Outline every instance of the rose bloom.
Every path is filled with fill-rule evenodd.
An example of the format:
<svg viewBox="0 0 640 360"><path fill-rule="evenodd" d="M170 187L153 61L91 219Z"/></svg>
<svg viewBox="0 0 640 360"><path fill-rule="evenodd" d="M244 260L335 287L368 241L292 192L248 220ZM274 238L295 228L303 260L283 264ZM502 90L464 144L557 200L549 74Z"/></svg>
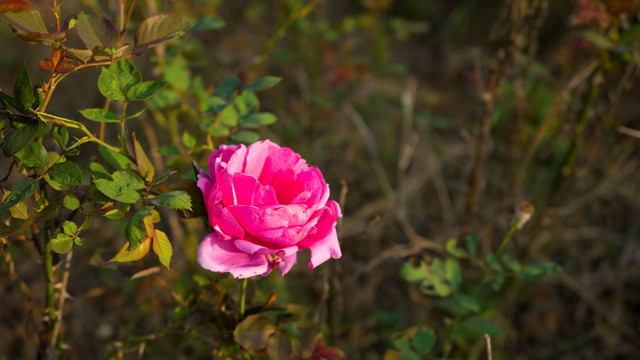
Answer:
<svg viewBox="0 0 640 360"><path fill-rule="evenodd" d="M329 187L318 168L307 165L306 161L293 151L266 140L249 145L223 145L211 155L208 164L210 173L200 170L197 185L202 191L209 221L215 231L204 238L198 249L197 260L203 268L217 272L229 272L236 278L245 278L257 275L267 275L277 266L283 276L296 264L296 252L308 248L311 253L309 268L314 268L330 258L340 258L341 254L336 231L337 218L342 216L339 206L335 201L329 199Z"/></svg>

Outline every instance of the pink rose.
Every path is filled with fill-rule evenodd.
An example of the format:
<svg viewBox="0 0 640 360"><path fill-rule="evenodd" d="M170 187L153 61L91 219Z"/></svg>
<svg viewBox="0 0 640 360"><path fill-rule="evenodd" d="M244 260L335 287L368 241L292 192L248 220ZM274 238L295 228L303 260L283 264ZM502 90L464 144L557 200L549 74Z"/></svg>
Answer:
<svg viewBox="0 0 640 360"><path fill-rule="evenodd" d="M282 275L286 274L296 262L296 252L308 248L311 253L309 268L314 268L330 258L340 258L341 254L336 231L337 218L342 216L339 206L335 201L329 200L329 187L318 168L308 166L305 160L288 148L283 148L267 140L248 145L223 145L211 155L208 165L210 174L200 170L197 184L203 194L209 220L215 230L204 238L199 247L197 256L199 264L206 269L217 272L229 272L236 278L245 278L260 275L267 276L277 265Z"/></svg>

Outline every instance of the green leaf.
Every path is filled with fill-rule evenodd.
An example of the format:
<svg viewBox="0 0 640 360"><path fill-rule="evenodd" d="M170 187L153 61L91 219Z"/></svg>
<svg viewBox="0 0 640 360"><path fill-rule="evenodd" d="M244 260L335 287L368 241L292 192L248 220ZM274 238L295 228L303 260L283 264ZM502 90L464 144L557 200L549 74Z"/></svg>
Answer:
<svg viewBox="0 0 640 360"><path fill-rule="evenodd" d="M140 144L137 140L134 133L133 139L134 145L134 151L138 170L141 176L151 183L155 174L155 169L153 165L147 156L144 150Z"/></svg>
<svg viewBox="0 0 640 360"><path fill-rule="evenodd" d="M114 100L121 101L125 101L126 97L121 87L121 85L117 77L112 73L103 67L101 69L101 73L98 80L98 87L101 94L107 98Z"/></svg>
<svg viewBox="0 0 640 360"><path fill-rule="evenodd" d="M91 108L78 111L86 118L93 121L102 122L111 122L116 123L121 122L117 115L109 110L105 109Z"/></svg>
<svg viewBox="0 0 640 360"><path fill-rule="evenodd" d="M250 84L246 84L241 88L245 91L258 91L266 89L274 86L280 82L283 78L272 76L268 76L261 78Z"/></svg>
<svg viewBox="0 0 640 360"><path fill-rule="evenodd" d="M48 163L48 157L46 149L42 145L39 141L32 141L20 151L16 155L23 165L30 167L39 168L47 167Z"/></svg>
<svg viewBox="0 0 640 360"><path fill-rule="evenodd" d="M131 60L127 59L122 59L113 63L108 67L108 71L116 77L124 93L127 93L134 85L138 84L142 81L142 77L140 73L135 66Z"/></svg>
<svg viewBox="0 0 640 360"><path fill-rule="evenodd" d="M118 209L112 209L105 213L104 216L105 217L111 220L117 220L122 219L125 215L125 214L122 210Z"/></svg>
<svg viewBox="0 0 640 360"><path fill-rule="evenodd" d="M240 95L235 98L232 104L235 109L236 109L237 113L243 115L247 115L255 112L258 110L260 103L257 97L254 92L249 91L245 91Z"/></svg>
<svg viewBox="0 0 640 360"><path fill-rule="evenodd" d="M131 101L144 100L148 99L167 85L165 82L150 81L146 81L133 85L127 92L127 99Z"/></svg>
<svg viewBox="0 0 640 360"><path fill-rule="evenodd" d="M192 148L195 146L196 142L196 140L194 136L187 132L184 132L182 136L182 141L186 147L187 146L188 148Z"/></svg>
<svg viewBox="0 0 640 360"><path fill-rule="evenodd" d="M132 204L137 202L141 200L141 198L137 191L126 186L123 186L113 181L106 179L94 179L94 183L97 189L102 193L111 199L124 203Z"/></svg>
<svg viewBox="0 0 640 360"><path fill-rule="evenodd" d="M465 238L467 249L470 255L475 256L476 251L477 247L478 239L475 235L469 235L465 237Z"/></svg>
<svg viewBox="0 0 640 360"><path fill-rule="evenodd" d="M410 340L405 337L401 337L393 342L394 347L398 350L403 359L408 360L420 360L420 356L412 349L411 345Z"/></svg>
<svg viewBox="0 0 640 360"><path fill-rule="evenodd" d="M220 123L216 122L210 127L209 132L212 136L219 137L227 136L231 133L230 132L229 128Z"/></svg>
<svg viewBox="0 0 640 360"><path fill-rule="evenodd" d="M593 44L602 49L613 49L616 45L614 42L605 36L594 31L588 31L583 34L584 38L585 38Z"/></svg>
<svg viewBox="0 0 640 360"><path fill-rule="evenodd" d="M270 322L272 321L268 318L260 314L248 315L242 322L237 325L233 333L236 342L246 349L255 351L267 348L269 337L278 329Z"/></svg>
<svg viewBox="0 0 640 360"><path fill-rule="evenodd" d="M277 119L275 115L267 112L261 113L255 113L246 118L242 118L240 121L240 125L247 128L257 128L261 126L268 125L275 123Z"/></svg>
<svg viewBox="0 0 640 360"><path fill-rule="evenodd" d="M227 126L232 127L237 126L238 122L238 114L233 106L226 106L218 116L218 120L223 124Z"/></svg>
<svg viewBox="0 0 640 360"><path fill-rule="evenodd" d="M129 158L122 154L111 150L103 146L99 146L98 149L103 158L113 169L120 170L126 170L130 168L131 162Z"/></svg>
<svg viewBox="0 0 640 360"><path fill-rule="evenodd" d="M436 337L433 330L427 327L422 327L417 330L412 339L411 342L414 348L418 354L423 355L427 354L434 346L436 341Z"/></svg>
<svg viewBox="0 0 640 360"><path fill-rule="evenodd" d="M480 310L480 306L476 299L470 296L461 293L457 293L453 298L455 304L463 309L470 311L477 314Z"/></svg>
<svg viewBox="0 0 640 360"><path fill-rule="evenodd" d="M518 274L518 277L525 280L536 280L551 274L561 271L563 269L558 265L551 262L541 262L528 265Z"/></svg>
<svg viewBox="0 0 640 360"><path fill-rule="evenodd" d="M51 168L48 173L51 179L62 184L73 185L82 185L82 173L78 166L74 162L66 161L67 162L57 163Z"/></svg>
<svg viewBox="0 0 640 360"><path fill-rule="evenodd" d="M225 26L225 21L221 18L217 16L211 15L205 15L196 22L192 29L193 32L199 32L208 30L219 29Z"/></svg>
<svg viewBox="0 0 640 360"><path fill-rule="evenodd" d="M247 144L250 144L256 142L260 140L260 136L258 133L251 131L239 131L231 135L231 139L235 141Z"/></svg>
<svg viewBox="0 0 640 360"><path fill-rule="evenodd" d="M461 326L465 329L480 335L484 334L488 334L492 337L496 337L504 335L504 331L501 326L491 321L478 316L474 316L467 319L462 322Z"/></svg>
<svg viewBox="0 0 640 360"><path fill-rule="evenodd" d="M73 236L77 233L78 229L76 224L74 222L66 220L61 226L64 233L65 234L69 236Z"/></svg>
<svg viewBox="0 0 640 360"><path fill-rule="evenodd" d="M428 272L430 272L426 263L421 261L418 267L414 267L412 264L408 262L404 264L400 270L400 276L404 278L407 282L422 282L427 276Z"/></svg>
<svg viewBox="0 0 640 360"><path fill-rule="evenodd" d="M169 14L159 14L143 20L134 32L135 53L139 54L143 52L148 48L176 38L182 36L191 25L188 21L181 17Z"/></svg>
<svg viewBox="0 0 640 360"><path fill-rule="evenodd" d="M64 149L68 141L69 137L68 131L65 127L61 126L57 126L54 130L54 138L59 145Z"/></svg>
<svg viewBox="0 0 640 360"><path fill-rule="evenodd" d="M29 142L33 140L37 133L37 127L28 125L26 125L18 128L11 133L6 136L2 144L3 149L3 155L6 157L12 156L25 147Z"/></svg>
<svg viewBox="0 0 640 360"><path fill-rule="evenodd" d="M93 50L96 48L100 49L109 48L115 48L119 47L120 38L119 33L112 21L104 16L95 14L89 15L82 12L78 16L75 28L78 35L88 49Z"/></svg>
<svg viewBox="0 0 640 360"><path fill-rule="evenodd" d="M59 233L56 238L50 240L51 249L55 252L63 254L69 252L72 247L74 242L72 237L68 235L63 233Z"/></svg>
<svg viewBox="0 0 640 360"><path fill-rule="evenodd" d="M507 254L503 254L502 257L502 261L507 267L507 268L516 273L520 271L522 268L522 266L519 261L518 261Z"/></svg>
<svg viewBox="0 0 640 360"><path fill-rule="evenodd" d="M457 239L449 239L446 243L445 247L448 252L452 255L458 258L461 258L466 256L467 255L465 251L461 248L457 246Z"/></svg>
<svg viewBox="0 0 640 360"><path fill-rule="evenodd" d="M281 331L277 331L269 338L266 350L269 359L290 359L293 349L291 340L287 337L285 333Z"/></svg>
<svg viewBox="0 0 640 360"><path fill-rule="evenodd" d="M457 260L450 258L445 259L446 278L451 287L454 291L457 290L462 282L462 276L460 267Z"/></svg>
<svg viewBox="0 0 640 360"><path fill-rule="evenodd" d="M126 171L117 171L111 175L114 182L124 187L130 188L134 190L138 190L143 189L145 185L144 182L137 173L133 173Z"/></svg>
<svg viewBox="0 0 640 360"><path fill-rule="evenodd" d="M48 40L49 37L51 37L48 33L41 14L38 10L26 10L28 11L11 12L7 12L3 14L10 23L10 26L14 33L23 40L29 42L39 42Z"/></svg>
<svg viewBox="0 0 640 360"><path fill-rule="evenodd" d="M18 72L16 80L14 87L14 96L20 105L25 109L30 109L34 103L36 99L34 95L28 71L25 64L23 63Z"/></svg>
<svg viewBox="0 0 640 360"><path fill-rule="evenodd" d="M151 239L147 238L139 244L140 245L133 249L129 249L129 243L126 243L120 250L109 262L125 262L136 261L140 259L146 255L150 251Z"/></svg>
<svg viewBox="0 0 640 360"><path fill-rule="evenodd" d="M131 218L127 225L125 229L125 234L128 240L130 241L132 249L134 249L143 241L146 236L146 231L144 227L144 218L152 214L150 210L146 208L139 208L134 214Z"/></svg>
<svg viewBox="0 0 640 360"><path fill-rule="evenodd" d="M191 76L187 67L187 62L179 58L177 60L163 67L163 70L162 68L164 79L174 88L182 91L186 91L189 87L191 79Z"/></svg>
<svg viewBox="0 0 640 360"><path fill-rule="evenodd" d="M161 263L168 269L169 269L171 259L173 251L171 243L165 233L159 230L154 231L152 246L153 250L156 254Z"/></svg>
<svg viewBox="0 0 640 360"><path fill-rule="evenodd" d="M235 94L237 87L239 83L239 79L236 77L232 77L226 81L215 90L216 95L226 100L229 100Z"/></svg>
<svg viewBox="0 0 640 360"><path fill-rule="evenodd" d="M145 201L149 204L166 207L174 209L191 209L191 198L186 192L182 191L172 191L165 193L161 194L152 198L149 198Z"/></svg>
<svg viewBox="0 0 640 360"><path fill-rule="evenodd" d="M0 207L0 215L4 214L8 209L25 200L35 192L39 183L34 179L28 179L13 186L10 194L6 198L4 202Z"/></svg>
<svg viewBox="0 0 640 360"><path fill-rule="evenodd" d="M63 198L63 203L64 207L70 210L75 210L79 207L80 203L78 199L75 195L71 194L69 194Z"/></svg>
<svg viewBox="0 0 640 360"><path fill-rule="evenodd" d="M158 151L159 153L164 156L173 156L180 155L180 150L176 147L172 145L163 145Z"/></svg>

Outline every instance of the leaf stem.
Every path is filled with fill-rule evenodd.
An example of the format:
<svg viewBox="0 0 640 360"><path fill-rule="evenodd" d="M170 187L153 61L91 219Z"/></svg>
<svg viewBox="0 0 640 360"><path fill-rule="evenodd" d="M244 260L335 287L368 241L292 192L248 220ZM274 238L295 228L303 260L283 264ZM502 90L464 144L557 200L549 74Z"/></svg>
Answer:
<svg viewBox="0 0 640 360"><path fill-rule="evenodd" d="M504 248L514 233L518 228L518 224L517 221L514 221L506 234L503 238L495 254L497 260L498 259L499 259L503 252Z"/></svg>
<svg viewBox="0 0 640 360"><path fill-rule="evenodd" d="M247 284L247 280L246 278L242 280L241 285L241 289L239 301L239 318L240 320L244 318L245 314L246 291Z"/></svg>

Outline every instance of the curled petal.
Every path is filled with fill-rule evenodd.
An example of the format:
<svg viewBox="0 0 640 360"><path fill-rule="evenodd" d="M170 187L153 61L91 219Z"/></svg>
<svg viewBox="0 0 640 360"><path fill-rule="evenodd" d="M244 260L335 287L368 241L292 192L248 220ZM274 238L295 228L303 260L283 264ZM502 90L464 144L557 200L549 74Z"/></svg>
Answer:
<svg viewBox="0 0 640 360"><path fill-rule="evenodd" d="M250 277L258 275L266 276L270 271L269 263L264 255L256 255L247 253L240 250L235 246L232 240L223 238L222 236L214 232L207 235L203 240L198 248L197 257L198 263L204 268L216 272L229 272L237 279Z"/></svg>

